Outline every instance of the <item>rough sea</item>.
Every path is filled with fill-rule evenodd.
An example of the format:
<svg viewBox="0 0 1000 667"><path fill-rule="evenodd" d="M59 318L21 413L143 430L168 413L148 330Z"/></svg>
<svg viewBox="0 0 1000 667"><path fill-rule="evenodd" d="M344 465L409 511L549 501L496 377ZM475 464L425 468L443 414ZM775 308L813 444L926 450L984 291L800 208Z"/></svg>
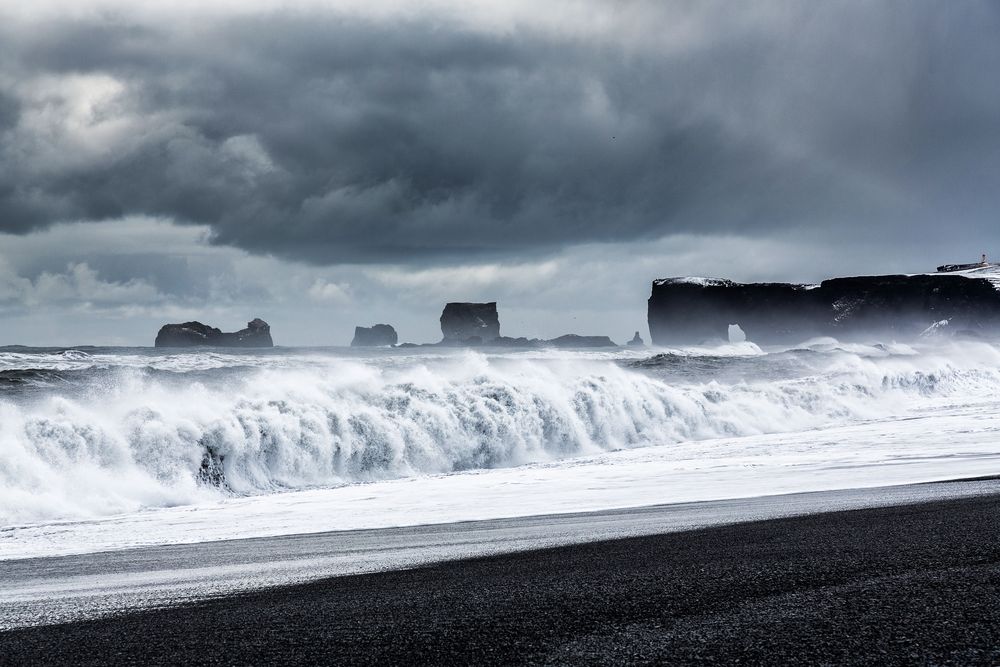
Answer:
<svg viewBox="0 0 1000 667"><path fill-rule="evenodd" d="M789 348L763 349L750 342L681 349L564 350L277 348L265 350L166 351L148 348L0 349L0 559L92 552L138 546L485 519L929 481L1000 473L1000 346L984 342L929 341L910 345L882 342L860 345L819 338Z"/></svg>

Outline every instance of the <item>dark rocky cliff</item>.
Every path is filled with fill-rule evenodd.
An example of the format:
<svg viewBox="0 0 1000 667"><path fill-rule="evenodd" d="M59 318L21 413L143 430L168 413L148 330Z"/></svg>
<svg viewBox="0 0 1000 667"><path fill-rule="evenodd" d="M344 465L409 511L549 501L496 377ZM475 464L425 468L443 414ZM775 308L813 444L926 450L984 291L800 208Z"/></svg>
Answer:
<svg viewBox="0 0 1000 667"><path fill-rule="evenodd" d="M160 328L155 340L154 347L181 347L204 346L229 347L272 347L273 343L268 323L258 318L248 322L247 328L236 332L227 333L196 321L177 324L167 324Z"/></svg>
<svg viewBox="0 0 1000 667"><path fill-rule="evenodd" d="M1000 333L1000 292L990 279L965 276L925 274L850 277L827 280L818 285L771 283L744 284L715 279L674 278L654 281L648 304L648 321L652 342L659 345L686 344L727 337L729 324L739 324L751 341L763 344L796 343L813 336L832 336L846 340L875 336L891 336L898 339L914 338L938 321L949 320L948 330L985 335L993 331Z"/></svg>

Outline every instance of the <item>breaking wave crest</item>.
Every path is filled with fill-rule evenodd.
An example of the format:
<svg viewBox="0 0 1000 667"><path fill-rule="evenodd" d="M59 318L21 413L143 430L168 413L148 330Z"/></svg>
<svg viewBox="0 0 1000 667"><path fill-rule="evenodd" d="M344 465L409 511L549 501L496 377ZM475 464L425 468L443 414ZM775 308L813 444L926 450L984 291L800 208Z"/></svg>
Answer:
<svg viewBox="0 0 1000 667"><path fill-rule="evenodd" d="M129 367L103 373L81 391L0 401L0 525L64 518L92 517L234 495L246 495L414 475L518 465L622 448L667 444L686 440L796 431L856 420L903 416L927 402L951 397L966 401L992 394L1000 381L1000 358L994 348L982 346L976 356L918 355L871 357L838 350L790 378L766 379L767 356L757 357L757 367L740 366L743 377L732 381L681 378L604 360L503 358L471 353L456 358L383 365L340 359L289 368L238 368L225 374L174 374L170 379Z"/></svg>

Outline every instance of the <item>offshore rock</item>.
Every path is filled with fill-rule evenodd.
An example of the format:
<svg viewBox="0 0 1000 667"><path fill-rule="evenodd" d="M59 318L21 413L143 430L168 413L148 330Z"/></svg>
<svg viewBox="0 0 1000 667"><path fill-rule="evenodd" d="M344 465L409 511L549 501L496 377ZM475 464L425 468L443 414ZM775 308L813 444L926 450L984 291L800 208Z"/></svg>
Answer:
<svg viewBox="0 0 1000 667"><path fill-rule="evenodd" d="M633 338L629 341L628 341L627 345L633 347L644 347L644 342L640 335L639 331L636 331Z"/></svg>
<svg viewBox="0 0 1000 667"><path fill-rule="evenodd" d="M608 336L582 336L574 334L567 334L556 338L547 340L535 338L498 336L487 343L477 336L462 340L444 341L436 345L443 346L478 346L485 345L490 347L521 348L535 349L549 347L567 348L618 347Z"/></svg>
<svg viewBox="0 0 1000 667"><path fill-rule="evenodd" d="M483 339L479 336L475 335L463 339L461 338L447 338L436 344L430 344L433 345L448 347L475 347L484 345Z"/></svg>
<svg viewBox="0 0 1000 667"><path fill-rule="evenodd" d="M440 321L443 337L442 344L449 345L470 345L489 344L500 336L499 329L499 321L496 302L482 303L461 303L454 302L446 304L441 316Z"/></svg>
<svg viewBox="0 0 1000 667"><path fill-rule="evenodd" d="M490 345L494 346L503 347L530 348L535 348L543 346L545 341L538 339L529 339L525 337L513 337L501 336L491 341Z"/></svg>
<svg viewBox="0 0 1000 667"><path fill-rule="evenodd" d="M573 334L567 334L544 342L548 345L563 348L579 348L602 347L618 347L608 336L584 336Z"/></svg>
<svg viewBox="0 0 1000 667"><path fill-rule="evenodd" d="M204 346L227 347L273 347L269 325L261 319L256 318L247 323L247 328L236 332L226 333L216 328L195 321L177 324L167 324L160 328L155 340L154 347L183 347Z"/></svg>
<svg viewBox="0 0 1000 667"><path fill-rule="evenodd" d="M729 325L736 324L745 332L747 340L760 344L786 344L800 342L815 336L831 336L843 340L888 336L895 339L914 339L937 322L949 320L949 330L1000 333L1000 293L993 278L943 274L920 274L849 277L827 280L818 285L779 283L742 284L726 280L699 278L673 278L654 281L648 304L648 321L652 342L658 345L688 344L711 340L728 340Z"/></svg>
<svg viewBox="0 0 1000 667"><path fill-rule="evenodd" d="M391 325L385 324L376 324L371 327L366 327L356 326L354 336L351 343L351 347L363 347L392 346L397 344L398 340L398 336L395 330Z"/></svg>

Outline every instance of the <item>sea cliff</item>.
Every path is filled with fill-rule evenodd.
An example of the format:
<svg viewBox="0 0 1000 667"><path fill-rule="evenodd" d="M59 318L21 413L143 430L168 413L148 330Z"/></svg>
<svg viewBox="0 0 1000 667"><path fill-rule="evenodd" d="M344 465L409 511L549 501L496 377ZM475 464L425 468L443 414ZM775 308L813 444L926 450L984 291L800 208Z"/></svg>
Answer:
<svg viewBox="0 0 1000 667"><path fill-rule="evenodd" d="M996 273L865 276L836 278L811 285L784 283L743 283L711 278L667 278L653 281L651 295L648 301L648 321L652 342L659 345L688 344L727 338L729 324L738 324L751 341L761 344L783 344L799 342L814 336L831 336L846 340L876 336L887 336L897 339L915 338L932 327L955 334L984 336L1000 329L1000 296Z"/></svg>

